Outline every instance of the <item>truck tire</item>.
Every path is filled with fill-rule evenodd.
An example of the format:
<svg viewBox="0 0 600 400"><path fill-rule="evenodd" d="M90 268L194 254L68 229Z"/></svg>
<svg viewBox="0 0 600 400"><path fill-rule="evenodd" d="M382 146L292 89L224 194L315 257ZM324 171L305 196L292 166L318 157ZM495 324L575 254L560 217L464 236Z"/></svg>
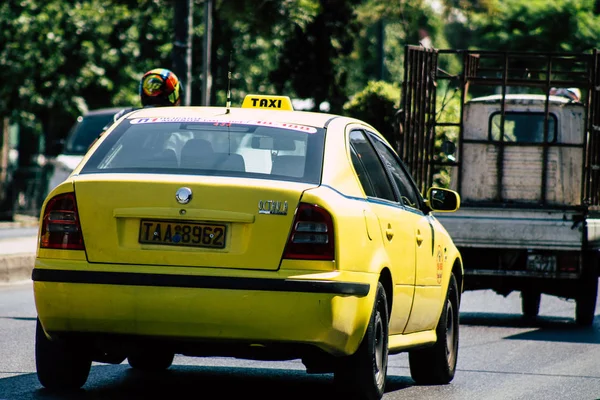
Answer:
<svg viewBox="0 0 600 400"><path fill-rule="evenodd" d="M454 274L452 274L450 280L445 303L436 329L437 339L436 343L431 347L424 349L409 351L409 361L411 377L418 384L446 384L452 381L454 377L456 368L459 342L459 297L458 286Z"/></svg>
<svg viewBox="0 0 600 400"><path fill-rule="evenodd" d="M347 398L366 400L380 400L384 393L387 375L389 322L386 292L383 286L379 281L377 288L375 303L367 329L359 348L353 355L341 358L338 362L334 374L334 382L337 390Z"/></svg>
<svg viewBox="0 0 600 400"><path fill-rule="evenodd" d="M589 276L581 280L579 291L579 293L576 298L576 323L581 326L592 326L595 314L596 305L598 290L598 276Z"/></svg>
<svg viewBox="0 0 600 400"><path fill-rule="evenodd" d="M540 307L541 297L541 293L536 291L528 290L522 290L521 294L522 312L524 317L534 319L538 316Z"/></svg>
<svg viewBox="0 0 600 400"><path fill-rule="evenodd" d="M598 290L598 271L599 257L597 252L592 251L582 253L583 259L582 271L578 286L577 285L575 298L576 304L576 308L575 319L577 324L581 326L591 326L594 320L596 305Z"/></svg>
<svg viewBox="0 0 600 400"><path fill-rule="evenodd" d="M47 338L38 318L36 325L35 357L38 380L45 388L53 390L71 390L81 388L85 383L88 377L92 361L88 354L80 347L68 342L58 340L53 342Z"/></svg>

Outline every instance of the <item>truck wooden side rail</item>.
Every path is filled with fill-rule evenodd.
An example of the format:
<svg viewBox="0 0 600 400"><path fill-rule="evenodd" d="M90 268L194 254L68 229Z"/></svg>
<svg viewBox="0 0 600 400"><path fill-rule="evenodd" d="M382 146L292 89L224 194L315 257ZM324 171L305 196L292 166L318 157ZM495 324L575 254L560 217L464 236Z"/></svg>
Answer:
<svg viewBox="0 0 600 400"><path fill-rule="evenodd" d="M465 290L492 289L503 296L515 291L521 292L523 314L528 317L537 317L542 293L576 300L576 321L581 325L593 324L597 296L600 237L600 69L598 53L548 53L426 49L408 45L405 50L405 71L402 94L402 118L398 135L399 152L422 190L436 182L444 173L450 176L450 187L460 192L462 205L458 213L437 215L452 236L463 256L465 271ZM457 58L463 66L460 73L451 75L438 66L447 58ZM460 104L455 119L448 119L443 111L451 100Z"/></svg>

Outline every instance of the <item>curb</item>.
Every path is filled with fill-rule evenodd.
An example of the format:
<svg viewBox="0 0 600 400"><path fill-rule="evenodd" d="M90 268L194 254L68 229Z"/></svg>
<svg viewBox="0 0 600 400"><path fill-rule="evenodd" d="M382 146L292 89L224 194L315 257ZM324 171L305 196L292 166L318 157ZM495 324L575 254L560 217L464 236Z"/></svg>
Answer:
<svg viewBox="0 0 600 400"><path fill-rule="evenodd" d="M27 280L31 279L32 271L35 264L35 253L20 253L22 254L6 255L0 258L0 282L6 283Z"/></svg>
<svg viewBox="0 0 600 400"><path fill-rule="evenodd" d="M22 215L17 215L14 217L14 221L0 221L0 228L9 228L30 227L37 227L39 222L39 218L37 217Z"/></svg>

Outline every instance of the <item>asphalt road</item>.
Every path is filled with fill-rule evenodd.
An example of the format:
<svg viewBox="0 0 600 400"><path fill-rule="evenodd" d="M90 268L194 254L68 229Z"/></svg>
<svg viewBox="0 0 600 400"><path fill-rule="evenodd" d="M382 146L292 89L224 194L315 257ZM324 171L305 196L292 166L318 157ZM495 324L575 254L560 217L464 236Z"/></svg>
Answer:
<svg viewBox="0 0 600 400"><path fill-rule="evenodd" d="M518 399L537 400L560 399L600 399L600 313L592 329L578 328L573 321L575 303L547 296L542 297L541 315L536 323L527 323L520 316L520 298L516 293L505 298L488 291L466 292L461 307L461 331L458 370L453 383L443 386L416 386L410 377L406 354L391 356L385 399L455 399L465 400ZM33 346L36 315L30 283L0 286L0 400L59 399L203 399L292 399L331 400L337 398L331 387L332 375L306 375L301 362L260 362L222 358L204 359L177 356L172 368L163 373L145 374L130 369L126 363L119 365L94 364L87 383L82 390L73 393L57 395L42 389L36 378Z"/></svg>

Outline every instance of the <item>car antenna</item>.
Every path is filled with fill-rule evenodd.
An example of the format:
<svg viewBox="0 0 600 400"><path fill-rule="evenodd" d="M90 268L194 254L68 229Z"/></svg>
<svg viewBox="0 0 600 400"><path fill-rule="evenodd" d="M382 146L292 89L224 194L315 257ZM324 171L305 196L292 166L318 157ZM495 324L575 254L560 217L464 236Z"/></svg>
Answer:
<svg viewBox="0 0 600 400"><path fill-rule="evenodd" d="M230 57L228 65L228 76L227 74L228 80L227 96L226 105L226 111L225 115L230 113L231 101L231 75L232 55L232 51L230 51ZM227 124L228 136L228 153L231 154L231 140L230 123Z"/></svg>
<svg viewBox="0 0 600 400"><path fill-rule="evenodd" d="M226 114L230 114L231 100L231 79L232 75L231 71L232 57L232 51L230 51L230 57L228 65L228 72L227 76L228 80L227 94L226 107Z"/></svg>

